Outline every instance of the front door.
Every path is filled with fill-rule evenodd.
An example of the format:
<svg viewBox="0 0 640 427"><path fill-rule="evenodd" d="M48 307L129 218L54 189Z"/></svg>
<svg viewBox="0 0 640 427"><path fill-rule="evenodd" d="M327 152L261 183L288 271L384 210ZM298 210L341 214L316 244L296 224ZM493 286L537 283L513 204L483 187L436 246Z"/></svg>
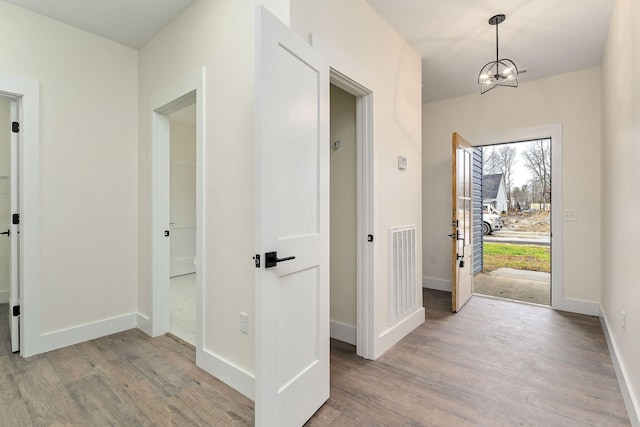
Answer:
<svg viewBox="0 0 640 427"><path fill-rule="evenodd" d="M301 426L329 398L329 127L328 118L329 70L320 54L263 8L258 7L256 19L256 164L256 287L255 420L257 426Z"/></svg>
<svg viewBox="0 0 640 427"><path fill-rule="evenodd" d="M473 147L457 133L453 133L452 142L452 229L452 310L457 313L470 298L473 291L473 244L472 240L473 230L472 221L473 217L472 192Z"/></svg>

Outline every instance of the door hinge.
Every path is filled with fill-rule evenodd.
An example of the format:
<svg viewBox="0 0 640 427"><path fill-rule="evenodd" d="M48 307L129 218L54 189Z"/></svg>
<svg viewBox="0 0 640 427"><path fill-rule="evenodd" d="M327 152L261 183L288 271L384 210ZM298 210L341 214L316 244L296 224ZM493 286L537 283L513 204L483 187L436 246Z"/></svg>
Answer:
<svg viewBox="0 0 640 427"><path fill-rule="evenodd" d="M12 314L15 318L16 317L20 315L20 306L18 305L12 307Z"/></svg>
<svg viewBox="0 0 640 427"><path fill-rule="evenodd" d="M16 121L12 122L12 132L14 133L18 133L20 129L20 125L19 122L14 122Z"/></svg>
<svg viewBox="0 0 640 427"><path fill-rule="evenodd" d="M369 242L373 242L373 235L371 234L370 233L367 237L367 241Z"/></svg>
<svg viewBox="0 0 640 427"><path fill-rule="evenodd" d="M20 214L13 214L12 217L12 224L16 225L19 224L20 224Z"/></svg>
<svg viewBox="0 0 640 427"><path fill-rule="evenodd" d="M261 264L261 258L260 254L256 254L253 258L254 262L256 268L260 268Z"/></svg>

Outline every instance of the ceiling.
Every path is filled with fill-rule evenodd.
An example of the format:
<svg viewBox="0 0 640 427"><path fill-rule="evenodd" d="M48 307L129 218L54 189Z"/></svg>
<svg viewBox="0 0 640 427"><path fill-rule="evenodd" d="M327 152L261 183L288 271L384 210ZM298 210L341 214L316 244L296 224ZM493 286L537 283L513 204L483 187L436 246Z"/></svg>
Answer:
<svg viewBox="0 0 640 427"><path fill-rule="evenodd" d="M429 102L479 92L477 81L479 71L484 64L495 59L495 28L486 21L499 12L507 15L506 21L499 26L500 38L500 57L512 59L520 69L528 70L517 79L522 82L600 65L607 35L614 0L367 0L423 57L423 102ZM141 47L196 0L4 0L19 6L135 48Z"/></svg>
<svg viewBox="0 0 640 427"><path fill-rule="evenodd" d="M63 22L134 48L140 48L196 0L4 0L7 2Z"/></svg>
<svg viewBox="0 0 640 427"><path fill-rule="evenodd" d="M488 62L495 60L495 27L488 24L488 18L499 13L506 14L506 21L499 26L500 57L513 60L519 69L526 68L527 72L518 78L520 83L541 78L600 65L608 31L614 0L401 0L367 0L423 57L423 102L429 102L479 92L477 81L480 69ZM514 90L506 88L497 90Z"/></svg>

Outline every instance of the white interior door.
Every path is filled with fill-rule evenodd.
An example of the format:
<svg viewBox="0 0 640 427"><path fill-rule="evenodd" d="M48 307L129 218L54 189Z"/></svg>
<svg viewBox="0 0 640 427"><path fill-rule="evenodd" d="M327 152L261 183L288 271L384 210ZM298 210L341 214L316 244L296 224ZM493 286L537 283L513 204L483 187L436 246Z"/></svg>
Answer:
<svg viewBox="0 0 640 427"><path fill-rule="evenodd" d="M329 131L328 114L329 70L322 57L300 38L263 8L258 7L256 17L256 218L257 255L261 257L260 267L256 271L256 382L255 405L257 426L301 426L329 398Z"/></svg>
<svg viewBox="0 0 640 427"><path fill-rule="evenodd" d="M18 311L20 305L19 292L19 267L18 263L19 249L19 221L14 221L10 218L10 238L11 242L10 259L10 291L9 298L11 347L13 352L20 351L19 332L19 314L13 312L17 306ZM11 147L10 184L10 208L11 216L19 212L18 197L18 144L19 132L15 129L11 129L10 143ZM10 107L12 123L18 123L18 104L17 100L11 100Z"/></svg>

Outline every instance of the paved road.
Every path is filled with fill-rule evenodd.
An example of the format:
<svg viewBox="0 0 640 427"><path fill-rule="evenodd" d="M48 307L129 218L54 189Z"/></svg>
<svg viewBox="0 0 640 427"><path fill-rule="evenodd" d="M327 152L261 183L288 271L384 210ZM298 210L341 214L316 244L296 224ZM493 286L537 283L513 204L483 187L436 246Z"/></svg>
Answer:
<svg viewBox="0 0 640 427"><path fill-rule="evenodd" d="M521 232L502 230L493 232L493 234L484 236L484 241L487 242L534 245L546 246L550 246L550 235L547 233Z"/></svg>

